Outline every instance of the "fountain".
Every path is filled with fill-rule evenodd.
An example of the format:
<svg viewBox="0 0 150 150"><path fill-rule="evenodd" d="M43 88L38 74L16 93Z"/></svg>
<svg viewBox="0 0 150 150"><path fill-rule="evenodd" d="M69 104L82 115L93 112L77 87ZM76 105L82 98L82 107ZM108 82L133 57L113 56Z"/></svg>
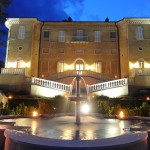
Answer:
<svg viewBox="0 0 150 150"><path fill-rule="evenodd" d="M76 124L80 124L80 102L83 101L87 100L87 97L80 97L80 81L81 77L79 76L78 76L76 78L77 83L76 88L76 97L69 97L70 102L71 101L74 101L76 103L75 108L76 123Z"/></svg>
<svg viewBox="0 0 150 150"><path fill-rule="evenodd" d="M98 121L96 120L100 120L96 118L92 119L88 117L82 119L84 120L80 121L80 102L83 101L87 100L87 97L80 97L80 83L81 77L77 75L76 80L76 97L69 97L69 101L73 101L76 103L75 112L76 121L76 125L74 125L71 117L62 117L62 118L55 114L55 117L52 119L47 123L45 122L48 120L40 120L42 126L46 127L47 124L49 127L49 129L45 131L47 133L51 135L48 139L47 136L44 137L43 138L39 130L39 136L36 136L36 128L40 127L35 120L32 121L33 125L32 130L32 135L28 132L11 130L7 129L5 132L6 141L5 144L5 150L37 150L35 149L42 150L53 150L58 149L56 150L63 149L68 150L72 149L93 150L97 149L98 150L103 150L105 149L110 150L115 149L122 150L129 150L127 149L136 150L147 150L147 146L146 142L147 138L147 133L137 133L133 134L133 133L118 135L113 135L117 131L115 127L119 123L121 127L121 132L125 132L123 130L124 126L123 122L119 122L119 120L113 122L112 120L102 120ZM67 130L63 133L67 134L60 139L56 137L57 133L60 138L59 132L57 132L61 127L61 130ZM102 137L101 139L93 136L92 129L94 129L94 133L98 133L101 137L101 134L107 135L107 136ZM70 124L72 124L73 125L75 137L74 138L70 130ZM89 136L88 137L82 140L80 136L80 130L82 130L83 137L85 136ZM26 126L28 124L24 124L28 121L26 120L22 125ZM71 139L65 138L66 136L70 137L72 136L73 138ZM99 132L99 127L102 132ZM108 135L109 133L111 135L109 137ZM110 132L108 133L107 128ZM42 133L44 129L42 128ZM66 120L67 121L62 121L62 120ZM56 128L56 130L54 129L52 128ZM102 130L106 130L105 132Z"/></svg>

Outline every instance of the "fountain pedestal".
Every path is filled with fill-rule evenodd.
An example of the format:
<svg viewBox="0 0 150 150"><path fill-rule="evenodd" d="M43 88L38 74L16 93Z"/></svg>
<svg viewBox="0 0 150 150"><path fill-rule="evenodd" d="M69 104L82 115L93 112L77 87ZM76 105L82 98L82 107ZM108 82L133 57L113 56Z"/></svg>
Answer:
<svg viewBox="0 0 150 150"><path fill-rule="evenodd" d="M80 97L80 81L81 77L79 76L77 76L76 79L77 82L76 87L76 97L69 97L70 102L71 101L75 101L76 102L75 113L76 119L76 123L79 124L80 122L80 101L84 101L87 100L87 97Z"/></svg>

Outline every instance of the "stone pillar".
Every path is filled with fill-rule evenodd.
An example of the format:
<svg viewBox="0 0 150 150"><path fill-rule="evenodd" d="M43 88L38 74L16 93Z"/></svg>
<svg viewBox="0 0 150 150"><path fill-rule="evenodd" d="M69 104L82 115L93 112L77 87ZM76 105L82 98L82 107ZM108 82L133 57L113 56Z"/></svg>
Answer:
<svg viewBox="0 0 150 150"><path fill-rule="evenodd" d="M76 79L77 83L76 88L76 98L77 96L76 105L76 123L79 124L80 122L80 100L79 102L78 97L80 97L80 76L77 76Z"/></svg>

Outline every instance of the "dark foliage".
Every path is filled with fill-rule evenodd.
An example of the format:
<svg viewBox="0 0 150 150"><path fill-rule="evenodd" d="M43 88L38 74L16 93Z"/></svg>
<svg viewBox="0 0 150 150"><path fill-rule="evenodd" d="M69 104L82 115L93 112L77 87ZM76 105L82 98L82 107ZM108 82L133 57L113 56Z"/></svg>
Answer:
<svg viewBox="0 0 150 150"><path fill-rule="evenodd" d="M13 0L0 0L0 27L1 25L0 30L0 48L5 47L6 47L6 42L2 37L2 36L6 36L7 34L7 32L4 28L4 23L6 20L7 17L8 19L9 13L8 15L7 9L10 4L12 1Z"/></svg>

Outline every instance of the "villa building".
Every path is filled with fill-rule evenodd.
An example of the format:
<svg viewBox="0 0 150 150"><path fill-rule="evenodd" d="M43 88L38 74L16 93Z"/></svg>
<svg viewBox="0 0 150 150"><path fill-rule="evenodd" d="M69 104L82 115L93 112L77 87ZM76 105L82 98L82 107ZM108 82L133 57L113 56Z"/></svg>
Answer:
<svg viewBox="0 0 150 150"><path fill-rule="evenodd" d="M102 74L108 77L119 79L126 78L133 78L137 75L144 75L149 76L150 74L150 18L125 18L119 21L115 22L46 22L40 21L35 18L8 18L5 24L9 31L8 35L7 50L5 66L2 70L2 74L8 74L12 72L11 68L16 68L15 72L24 72L26 77L34 77L46 79L49 79L51 75L73 70L87 70L97 73ZM150 80L145 77L144 78L144 87L146 84L145 80ZM143 83L143 79L141 79L142 84Z"/></svg>

